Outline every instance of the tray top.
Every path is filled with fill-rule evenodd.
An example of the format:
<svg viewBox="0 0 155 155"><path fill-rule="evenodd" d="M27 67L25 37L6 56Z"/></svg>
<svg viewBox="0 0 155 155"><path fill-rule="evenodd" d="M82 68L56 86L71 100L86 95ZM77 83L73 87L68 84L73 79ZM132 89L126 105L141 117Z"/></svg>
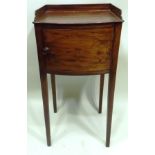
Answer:
<svg viewBox="0 0 155 155"><path fill-rule="evenodd" d="M123 22L121 15L121 10L117 8L111 4L91 4L87 5L46 5L41 8L37 10L36 9L35 16L36 14L34 21L35 24L93 24L108 23Z"/></svg>

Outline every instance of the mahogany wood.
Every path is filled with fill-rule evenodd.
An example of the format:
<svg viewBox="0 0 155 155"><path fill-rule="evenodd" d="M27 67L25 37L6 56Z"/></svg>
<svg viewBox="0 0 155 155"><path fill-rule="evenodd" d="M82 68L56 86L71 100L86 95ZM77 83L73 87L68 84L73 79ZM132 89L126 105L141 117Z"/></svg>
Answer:
<svg viewBox="0 0 155 155"><path fill-rule="evenodd" d="M101 74L100 77L100 88L99 101L99 113L102 113L102 104L103 94L104 80L104 74Z"/></svg>
<svg viewBox="0 0 155 155"><path fill-rule="evenodd" d="M103 23L101 24L106 23L121 22L123 21L121 17L121 10L117 8L111 4L93 4L87 5L89 4L85 5L46 5L38 10L36 12L36 17L34 22L40 24L38 23L45 24L49 23L56 24L78 24Z"/></svg>
<svg viewBox="0 0 155 155"><path fill-rule="evenodd" d="M48 90L47 79L47 75L45 74L41 74L43 75L40 75L41 82L42 96L43 100L44 114L45 122L46 130L47 144L49 146L51 145L51 141L50 128L50 124L49 111L48 96Z"/></svg>
<svg viewBox="0 0 155 155"><path fill-rule="evenodd" d="M75 73L76 74L81 73L85 74L89 72L102 72L105 70L109 70L110 66L110 53L112 49L113 29L114 28L110 25L106 26L101 27L103 28L94 27L85 29L81 28L77 29L73 28L67 29L57 29L45 28L43 29L44 47L48 47L49 51L46 51L46 66L47 72L54 73L56 73L58 70L60 74L62 72L67 74L71 73ZM77 45L78 42L80 46Z"/></svg>
<svg viewBox="0 0 155 155"><path fill-rule="evenodd" d="M55 79L55 75L51 75L51 80L52 90L53 100L53 104L54 112L56 113L57 112L57 108L56 97L56 88Z"/></svg>
<svg viewBox="0 0 155 155"><path fill-rule="evenodd" d="M119 23L115 25L115 29L114 34L115 35L114 40L112 53L111 64L111 69L109 74L109 78L108 93L108 98L107 115L107 122L106 139L106 146L109 147L110 145L111 126L112 120L113 105L114 95L115 84L116 72L117 67L118 53L119 49L120 39L122 24Z"/></svg>
<svg viewBox="0 0 155 155"><path fill-rule="evenodd" d="M35 17L34 22L38 56L43 102L44 110L45 122L47 141L48 146L51 146L50 131L49 108L48 101L47 78L47 73L51 74L51 82L52 86L53 102L54 112L57 112L56 93L55 76L56 74L63 75L91 75L96 74L100 75L100 83L99 106L99 113L103 112L102 111L102 99L104 83L104 74L109 73L108 97L107 116L106 142L106 146L109 147L110 143L110 139L112 118L113 105L116 73L118 54L120 41L121 29L123 20L121 16L121 10L111 4L91 4L83 5L80 4L76 5L46 5L39 9L35 13Z"/></svg>

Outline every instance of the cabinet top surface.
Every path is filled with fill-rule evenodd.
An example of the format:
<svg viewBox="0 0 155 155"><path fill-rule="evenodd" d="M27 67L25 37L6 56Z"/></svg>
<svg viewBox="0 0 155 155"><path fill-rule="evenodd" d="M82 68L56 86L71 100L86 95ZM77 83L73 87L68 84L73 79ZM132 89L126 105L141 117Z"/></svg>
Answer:
<svg viewBox="0 0 155 155"><path fill-rule="evenodd" d="M46 5L41 8L37 10L36 9L34 23L37 24L95 24L108 23L123 22L121 15L121 10L111 4L92 4L86 5L87 4L83 5Z"/></svg>

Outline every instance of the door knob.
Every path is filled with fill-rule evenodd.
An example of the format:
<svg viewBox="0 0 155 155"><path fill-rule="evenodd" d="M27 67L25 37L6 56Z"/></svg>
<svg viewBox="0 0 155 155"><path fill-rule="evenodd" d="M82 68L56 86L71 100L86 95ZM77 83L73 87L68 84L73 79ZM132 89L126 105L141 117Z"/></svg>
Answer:
<svg viewBox="0 0 155 155"><path fill-rule="evenodd" d="M50 50L50 48L46 46L46 47L43 48L43 53L42 51L43 55L48 55L54 57L55 55L55 53L54 52Z"/></svg>
<svg viewBox="0 0 155 155"><path fill-rule="evenodd" d="M51 49L50 48L46 46L46 47L43 48L43 55L45 55L49 53L47 52Z"/></svg>

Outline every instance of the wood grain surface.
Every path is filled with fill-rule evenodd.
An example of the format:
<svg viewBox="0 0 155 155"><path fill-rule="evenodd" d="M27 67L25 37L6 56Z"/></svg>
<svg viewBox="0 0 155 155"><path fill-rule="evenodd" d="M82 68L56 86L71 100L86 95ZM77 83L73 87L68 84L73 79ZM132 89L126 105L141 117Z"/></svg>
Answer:
<svg viewBox="0 0 155 155"><path fill-rule="evenodd" d="M46 5L38 10L36 12L36 17L34 22L39 24L40 23L44 24L48 23L53 24L81 24L100 23L108 23L121 22L123 21L121 17L121 10L117 8L111 4L95 4L79 5L75 5L71 4L73 5Z"/></svg>
<svg viewBox="0 0 155 155"><path fill-rule="evenodd" d="M46 51L46 66L47 72L54 73L61 73L71 74L69 73L76 74L85 74L90 72L90 73L95 71L98 72L102 72L105 70L109 70L110 66L110 58L112 46L113 32L113 27L111 26L108 26L104 27L96 27L92 29L53 29L47 28L43 29L44 47L44 48L48 48L48 51Z"/></svg>

